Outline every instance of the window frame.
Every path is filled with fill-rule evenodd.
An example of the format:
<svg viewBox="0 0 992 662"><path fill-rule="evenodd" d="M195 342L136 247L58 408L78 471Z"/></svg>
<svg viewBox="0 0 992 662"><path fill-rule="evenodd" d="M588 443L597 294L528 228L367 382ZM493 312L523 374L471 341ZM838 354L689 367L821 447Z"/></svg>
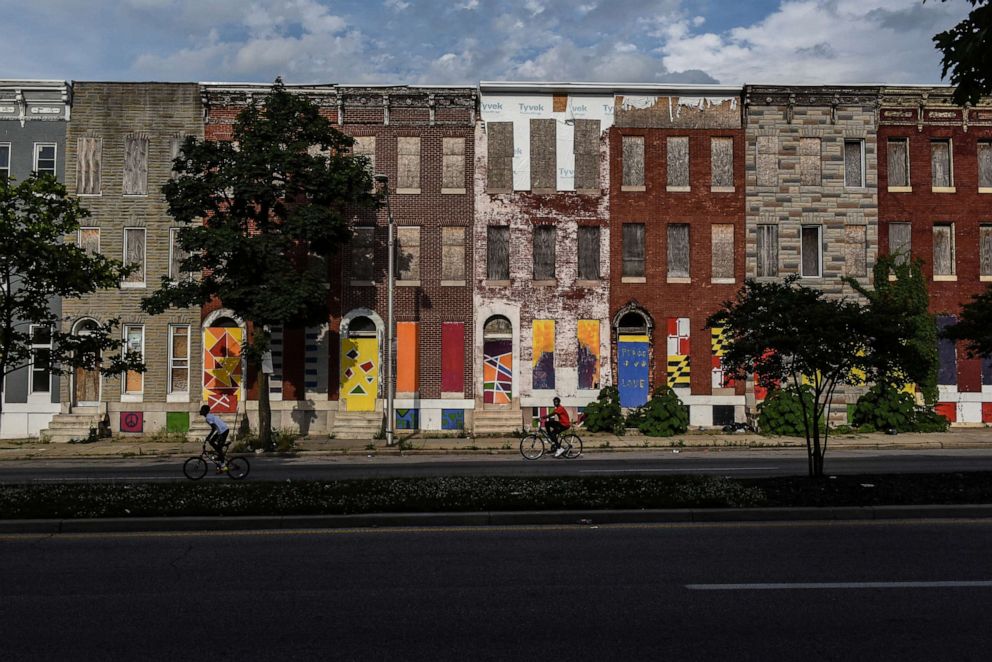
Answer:
<svg viewBox="0 0 992 662"><path fill-rule="evenodd" d="M844 188L855 189L860 189L867 187L866 172L866 150L864 138L844 138L843 142L844 184ZM856 184L849 184L847 178L847 165L848 161L847 148L848 144L852 144L857 143L859 147L860 169L860 183Z"/></svg>
<svg viewBox="0 0 992 662"><path fill-rule="evenodd" d="M510 238L510 225L503 225L494 224L485 226L487 234L486 241L486 280L490 283L509 283L511 279L511 269L512 259ZM496 232L501 236L505 236L506 242L505 259L505 272L493 276L492 266L493 262L493 239Z"/></svg>
<svg viewBox="0 0 992 662"><path fill-rule="evenodd" d="M979 276L981 282L992 282L992 222L979 222L979 240L978 244L979 260ZM989 251L988 259L983 260L983 249L987 244L989 247ZM983 266L988 265L987 273L983 273ZM986 241L986 234L988 238Z"/></svg>
<svg viewBox="0 0 992 662"><path fill-rule="evenodd" d="M931 177L930 184L931 192L938 193L951 193L956 192L954 173L953 138L932 138L929 140L930 148L930 155ZM948 180L947 186L936 186L934 182L933 155L933 148L935 144L947 144L947 158ZM976 160L977 158L977 145L976 147Z"/></svg>
<svg viewBox="0 0 992 662"><path fill-rule="evenodd" d="M801 278L818 279L823 279L823 226L818 224L804 224L800 226L800 248L799 273ZM817 269L816 274L812 275L805 273L805 260L806 230L816 230Z"/></svg>
<svg viewBox="0 0 992 662"><path fill-rule="evenodd" d="M774 223L760 223L756 225L755 246L756 251L755 268L755 274L756 278L778 278L780 270L780 253L779 226ZM775 245L774 256L774 261L770 264L764 264L765 268L762 274L762 262L761 258L762 254L761 245L762 235L767 235L773 237Z"/></svg>
<svg viewBox="0 0 992 662"><path fill-rule="evenodd" d="M692 182L691 175L691 141L689 135L666 135L665 146L666 180L666 191L671 192L687 192L691 191ZM685 145L685 169L684 167L685 184L673 184L673 172L676 170L672 168L672 145L676 143L682 143L683 141Z"/></svg>
<svg viewBox="0 0 992 662"><path fill-rule="evenodd" d="M684 283L691 282L691 231L689 223L666 223L666 280L670 283ZM677 228L681 232L684 228L686 249L684 273L680 272L673 273L673 244L672 237Z"/></svg>
<svg viewBox="0 0 992 662"><path fill-rule="evenodd" d="M58 177L58 143L54 142L35 142L33 149L33 161L32 172L40 174L38 165L41 149L45 147L53 147L52 167L50 172L46 170L46 173L54 177Z"/></svg>
<svg viewBox="0 0 992 662"><path fill-rule="evenodd" d="M888 255L893 256L897 264L905 264L912 260L912 223L908 221L889 221L887 229ZM900 255L897 255L893 250L893 234L892 236L893 227L907 228L909 240L908 245L908 250ZM899 248L903 248L901 245Z"/></svg>
<svg viewBox="0 0 992 662"><path fill-rule="evenodd" d="M191 352L192 324L168 324L167 372L167 401L189 401L192 390L191 377ZM177 359L174 355L174 345L175 333L177 329L186 329L186 359ZM184 367L176 365L176 361L185 361L186 381L187 388L184 392L175 388L173 380L173 371Z"/></svg>
<svg viewBox="0 0 992 662"><path fill-rule="evenodd" d="M82 234L84 230L96 230L97 246L94 254L97 255L101 252L102 232L100 226L82 226L77 229L76 238L76 243L77 247L82 248Z"/></svg>
<svg viewBox="0 0 992 662"><path fill-rule="evenodd" d="M956 235L954 222L934 222L932 229L932 254L931 263L933 271L933 281L957 281L956 260ZM937 248L936 236L938 228L948 228L949 238L949 257L950 273L937 273L936 247Z"/></svg>
<svg viewBox="0 0 992 662"><path fill-rule="evenodd" d="M907 136L889 136L886 141L887 179L886 183L887 191L896 193L907 192L912 192L910 145L910 138ZM893 143L902 143L904 147L904 163L906 176L905 183L900 185L893 185L890 183L892 168L892 164L889 158L889 145Z"/></svg>
<svg viewBox="0 0 992 662"><path fill-rule="evenodd" d="M404 256L404 247L409 249L412 245L401 243L400 238L401 229L406 234L416 234L416 274L410 273L406 274L409 278L404 278L398 263L394 265L396 277L395 284L399 286L419 286L421 282L422 274L421 262L422 258L423 236L421 225L405 225L396 227L396 238L395 236L396 249L394 257L398 261Z"/></svg>
<svg viewBox="0 0 992 662"><path fill-rule="evenodd" d="M734 223L712 223L710 226L710 234L711 238L710 247L711 267L710 282L716 284L730 284L736 282L736 228ZM717 245L718 232L716 230L717 227L724 228L730 228L730 251L731 255L730 268L730 276L716 275L717 271L715 268L716 264L717 251L715 249Z"/></svg>
<svg viewBox="0 0 992 662"><path fill-rule="evenodd" d="M992 193L992 139L979 139L976 143L976 158L977 162L976 167L978 178L978 192L984 194ZM988 186L983 186L981 179L981 161L979 157L983 144L988 150L990 155L989 166L989 177Z"/></svg>
<svg viewBox="0 0 992 662"><path fill-rule="evenodd" d="M27 390L28 400L33 402L40 401L48 402L51 400L52 384L54 373L49 365L46 370L48 377L47 390L35 390L36 378L35 356L37 351L47 349L50 353L53 347L52 336L53 329L45 325L31 324L29 327L29 336L31 343L31 360L28 366L28 381ZM46 327L49 329L48 343L39 343L35 342L35 330Z"/></svg>
<svg viewBox="0 0 992 662"><path fill-rule="evenodd" d="M577 253L576 276L578 281L591 283L599 281L603 278L602 261L602 230L600 226L596 225L579 225L577 229L576 242ZM595 250L597 258L595 261L596 269L596 273L595 277L590 278L588 273L584 273L582 268L584 261L582 258L583 252L583 241L581 237L591 235L593 230L595 234Z"/></svg>
<svg viewBox="0 0 992 662"><path fill-rule="evenodd" d="M0 166L0 177L2 177L4 181L9 179L10 175L10 168L12 156L12 146L10 142L0 142L0 151L6 149L7 158L6 159L6 165Z"/></svg>
<svg viewBox="0 0 992 662"><path fill-rule="evenodd" d="M137 289L146 288L148 275L147 270L147 261L148 235L147 228L143 226L125 226L122 230L123 234L122 239L122 264L128 266L127 258L128 248L128 235L129 231L142 231L144 238L141 271L142 281L135 281L121 280L121 288L126 289Z"/></svg>
<svg viewBox="0 0 992 662"><path fill-rule="evenodd" d="M184 282L188 282L193 280L193 276L192 272L180 272L173 275L173 269L175 253L177 249L177 236L182 227L171 227L169 230L169 248L168 259L169 271L168 276L171 281L175 283ZM185 277L181 279L180 276L181 273L185 273Z"/></svg>
<svg viewBox="0 0 992 662"><path fill-rule="evenodd" d="M128 386L127 371L125 371L121 378L121 393L122 401L140 401L143 397L145 390L145 379L146 373L139 373L141 383L141 387L140 391L129 391ZM129 331L133 329L140 329L141 335L141 346L140 355L143 362L145 356L146 336L144 324L124 324L122 329L123 333L124 347L125 353L130 350L128 346L129 338Z"/></svg>
<svg viewBox="0 0 992 662"><path fill-rule="evenodd" d="M423 141L421 136L415 135L403 135L396 138L396 161L397 175L396 182L397 186L392 192L398 194L421 194L423 183ZM400 152L400 144L412 144L415 140L417 147L416 157L417 161L417 179L415 187L409 186L401 186L401 183L412 183L410 182L400 182L400 168L401 156L413 156L413 152Z"/></svg>
<svg viewBox="0 0 992 662"><path fill-rule="evenodd" d="M710 191L714 193L726 193L735 191L735 167L736 155L734 136L710 136L710 156L711 160L710 175ZM716 174L714 156L719 144L729 144L730 148L730 179L729 184L716 184L714 175Z"/></svg>
<svg viewBox="0 0 992 662"><path fill-rule="evenodd" d="M631 283L641 283L646 282L646 248L647 236L646 232L647 228L645 223L622 223L621 228L621 281ZM628 257L627 245L632 245L627 238L626 227L640 227L641 240L640 251L640 257ZM638 274L629 274L627 269L628 261L632 262L636 261L640 266Z"/></svg>
<svg viewBox="0 0 992 662"><path fill-rule="evenodd" d="M464 286L466 282L466 271L465 260L467 248L466 243L467 227L456 224L455 226L442 226L441 231L441 286ZM458 270L460 274L460 278L445 278L446 272L446 265L450 264L451 260L446 257L447 253L446 248L452 246L461 246L461 258ZM447 242L447 238L455 235L456 233L460 235L460 242Z"/></svg>
<svg viewBox="0 0 992 662"><path fill-rule="evenodd" d="M620 183L622 192L642 192L646 190L646 167L645 163L646 155L645 135L622 135L620 148L621 164L621 172ZM633 173L633 170L627 171L627 166L632 161L626 158L625 143L640 145L641 174L640 183L625 183L628 172Z"/></svg>
<svg viewBox="0 0 992 662"><path fill-rule="evenodd" d="M149 187L148 183L149 173L149 165L151 146L151 141L149 136L141 132L127 133L122 139L123 153L123 160L121 174L121 189L122 197L127 198L146 198L149 194ZM131 192L127 191L128 177L128 163L129 155L128 151L129 141L133 141L133 144L139 144L143 141L145 143L143 164L139 160L138 165L143 167L143 192Z"/></svg>

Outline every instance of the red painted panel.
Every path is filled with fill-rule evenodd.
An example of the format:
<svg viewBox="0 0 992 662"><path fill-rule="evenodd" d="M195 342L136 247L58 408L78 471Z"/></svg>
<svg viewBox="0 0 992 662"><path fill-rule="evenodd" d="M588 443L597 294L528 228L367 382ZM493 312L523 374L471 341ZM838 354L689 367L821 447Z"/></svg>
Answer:
<svg viewBox="0 0 992 662"><path fill-rule="evenodd" d="M956 421L956 403L950 402L940 402L935 405L935 412L945 417L948 421L952 423Z"/></svg>
<svg viewBox="0 0 992 662"><path fill-rule="evenodd" d="M441 391L447 393L455 393L464 392L464 343L465 331L463 322L443 322L442 327L442 368Z"/></svg>
<svg viewBox="0 0 992 662"><path fill-rule="evenodd" d="M959 392L982 392L982 387L981 366L982 362L981 358L967 358L962 352L958 359L957 387Z"/></svg>
<svg viewBox="0 0 992 662"><path fill-rule="evenodd" d="M982 422L987 423L992 423L992 402L982 402Z"/></svg>

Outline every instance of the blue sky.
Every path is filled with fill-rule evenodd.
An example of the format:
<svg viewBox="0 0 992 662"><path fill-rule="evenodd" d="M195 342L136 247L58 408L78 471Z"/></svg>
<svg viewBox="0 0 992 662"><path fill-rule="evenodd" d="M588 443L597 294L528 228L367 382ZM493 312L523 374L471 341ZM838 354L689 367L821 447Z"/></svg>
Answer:
<svg viewBox="0 0 992 662"><path fill-rule="evenodd" d="M92 80L269 81L279 74L292 83L334 82L475 83L481 80L568 80L572 81L741 83L940 82L939 60L931 41L932 35L958 22L970 7L965 0L704 0L279 0L34 0L29 3L1 0L5 48L0 77Z"/></svg>

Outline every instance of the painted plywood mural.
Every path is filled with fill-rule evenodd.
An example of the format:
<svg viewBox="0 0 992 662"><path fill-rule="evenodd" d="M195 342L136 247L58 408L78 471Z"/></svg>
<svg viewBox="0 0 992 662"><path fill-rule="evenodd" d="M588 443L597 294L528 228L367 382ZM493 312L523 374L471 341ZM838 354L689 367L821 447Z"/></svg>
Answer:
<svg viewBox="0 0 992 662"><path fill-rule="evenodd" d="M341 399L345 401L345 410L350 411L374 411L377 397L379 372L378 341L373 337L342 338L341 349Z"/></svg>
<svg viewBox="0 0 992 662"><path fill-rule="evenodd" d="M667 323L668 334L667 341L667 383L670 388L688 388L690 384L690 335L689 318L668 318Z"/></svg>
<svg viewBox="0 0 992 662"><path fill-rule="evenodd" d="M578 350L577 362L578 376L578 389L599 389L600 359L600 322L596 320L578 320L577 330Z"/></svg>
<svg viewBox="0 0 992 662"><path fill-rule="evenodd" d="M243 329L236 327L208 327L204 331L203 399L210 407L212 412L227 413L236 413L240 398L243 379L242 368L242 346L244 339Z"/></svg>
<svg viewBox="0 0 992 662"><path fill-rule="evenodd" d="M726 374L723 363L723 356L725 355L727 347L727 338L723 328L718 327L711 329L711 347L712 353L711 366L712 388L731 388L735 385L733 379Z"/></svg>
<svg viewBox="0 0 992 662"><path fill-rule="evenodd" d="M618 386L621 406L626 408L631 407L639 407L647 402L649 385L649 339L647 335L619 335L617 347Z"/></svg>
<svg viewBox="0 0 992 662"><path fill-rule="evenodd" d="M555 320L533 320L533 389L555 389L555 366L554 362L555 342Z"/></svg>
<svg viewBox="0 0 992 662"><path fill-rule="evenodd" d="M513 381L512 360L512 339L487 339L484 343L483 388L484 404L507 405L511 403Z"/></svg>

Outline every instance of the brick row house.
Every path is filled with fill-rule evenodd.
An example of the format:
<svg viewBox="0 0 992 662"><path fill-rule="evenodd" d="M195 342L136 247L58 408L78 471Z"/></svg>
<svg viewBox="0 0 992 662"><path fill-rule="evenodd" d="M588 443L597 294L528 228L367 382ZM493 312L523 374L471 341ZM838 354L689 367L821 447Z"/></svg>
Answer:
<svg viewBox="0 0 992 662"><path fill-rule="evenodd" d="M64 183L66 126L70 116L72 87L66 81L36 80L2 80L0 84L0 178L16 182L23 181L33 172L52 175ZM60 376L49 370L45 364L51 345L50 330L42 327L32 327L26 330L31 334L32 351L40 360L18 368L4 377L2 392L3 404L0 422L0 438L14 438L37 436L59 410ZM49 303L52 312L59 315L61 302L57 298Z"/></svg>
<svg viewBox="0 0 992 662"><path fill-rule="evenodd" d="M612 357L622 406L642 406L658 386L671 386L688 407L691 426L725 425L744 418L744 384L734 384L724 376L720 362L722 334L706 327L706 318L739 289L744 277L744 132L742 127L740 88L705 86L651 87L617 92L613 127L610 131L610 177L611 271L610 294Z"/></svg>
<svg viewBox="0 0 992 662"><path fill-rule="evenodd" d="M881 88L878 132L879 150L878 178L879 182L880 251L923 260L930 298L930 311L937 314L940 327L952 324L960 307L992 283L992 100L986 99L974 107L959 108L951 102L952 87L885 87ZM951 341L941 341L939 349L938 411L955 424L992 423L992 363L968 356Z"/></svg>

